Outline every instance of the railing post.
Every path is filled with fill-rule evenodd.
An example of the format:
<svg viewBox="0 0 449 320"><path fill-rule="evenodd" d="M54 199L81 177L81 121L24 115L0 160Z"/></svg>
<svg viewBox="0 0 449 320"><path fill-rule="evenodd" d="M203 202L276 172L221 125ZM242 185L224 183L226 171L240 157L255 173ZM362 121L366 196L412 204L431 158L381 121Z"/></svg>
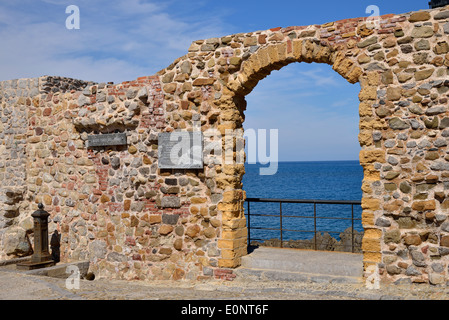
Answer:
<svg viewBox="0 0 449 320"><path fill-rule="evenodd" d="M247 201L248 211L248 221L247 225L248 239L248 246L252 245L251 244L251 236L250 232L251 228L250 211L250 201Z"/></svg>
<svg viewBox="0 0 449 320"><path fill-rule="evenodd" d="M351 233L352 239L351 246L352 244L352 253L354 253L354 206L355 205L351 204L351 215L352 229Z"/></svg>
<svg viewBox="0 0 449 320"><path fill-rule="evenodd" d="M316 206L316 202L314 202L314 249L316 252L317 248L317 223Z"/></svg>
<svg viewBox="0 0 449 320"><path fill-rule="evenodd" d="M280 202L280 234L281 244L281 248L283 248L283 230L282 213L282 202Z"/></svg>
<svg viewBox="0 0 449 320"><path fill-rule="evenodd" d="M349 218L329 217L317 217L317 204L336 204L351 205L351 249L352 253L355 253L355 220L362 220L354 218L354 205L360 205L362 201L339 201L317 200L284 199L271 199L251 198L247 198L248 206L247 224L248 230L248 243L251 244L251 221L250 202L279 203L280 215L279 214L280 227L279 229L275 228L270 228L256 227L253 229L262 230L280 230L280 239L281 243L280 247L283 248L284 239L283 234L284 230L283 225L283 212L282 203L305 203L314 205L313 216L309 215L305 217L301 216L294 216L287 214L287 217L292 218L306 218L314 220L314 230L291 230L287 224L287 231L299 232L314 233L314 242L313 246L314 250L318 250L318 241L317 237L318 231L317 223L318 219L322 219L349 220ZM276 218L275 213L269 215L259 214L256 212L255 216L268 216ZM342 233L335 231L324 231L331 233Z"/></svg>

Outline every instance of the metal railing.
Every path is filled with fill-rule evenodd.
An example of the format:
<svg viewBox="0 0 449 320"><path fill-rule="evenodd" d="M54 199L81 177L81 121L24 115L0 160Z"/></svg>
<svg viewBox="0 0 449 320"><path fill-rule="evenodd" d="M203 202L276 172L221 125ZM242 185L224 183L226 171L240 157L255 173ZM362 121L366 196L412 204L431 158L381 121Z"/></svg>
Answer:
<svg viewBox="0 0 449 320"><path fill-rule="evenodd" d="M340 234L342 231L333 231L317 230L317 219L336 220L351 220L351 249L354 254L354 221L361 221L361 218L354 218L354 205L361 205L361 201L343 201L321 200L310 200L288 199L273 199L251 198L246 198L247 205L247 214L246 212L248 231L248 244L251 244L251 234L251 230L263 230L280 231L280 244L282 249L284 243L283 234L285 232L314 233L314 250L317 250L317 233L325 232L329 233ZM351 218L333 217L325 217L317 216L317 204L332 205L351 205ZM282 203L309 204L313 204L313 216L305 216L287 215L283 213ZM303 230L283 229L283 218L293 218L314 219L314 230ZM250 210L250 203L279 203L279 215L267 214L252 214ZM280 228L274 228L252 227L251 224L251 217L257 217L255 216L268 217L279 217ZM265 239L252 239L253 240L267 240Z"/></svg>

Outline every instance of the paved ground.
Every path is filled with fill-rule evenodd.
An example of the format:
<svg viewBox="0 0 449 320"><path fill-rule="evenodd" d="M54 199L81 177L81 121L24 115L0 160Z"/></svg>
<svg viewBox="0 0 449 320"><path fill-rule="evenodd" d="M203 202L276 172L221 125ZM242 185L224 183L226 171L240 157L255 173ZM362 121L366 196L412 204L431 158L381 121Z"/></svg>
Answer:
<svg viewBox="0 0 449 320"><path fill-rule="evenodd" d="M81 280L78 288L68 289L65 279L61 279L41 276L27 275L8 270L0 270L0 300L234 300L374 300L449 300L449 288L414 285L408 286L392 286L386 287L381 290L367 290L363 284L322 283L269 281L254 281L239 279L231 282L223 281L191 282L187 281L175 282L171 281L133 282L98 279L93 281Z"/></svg>

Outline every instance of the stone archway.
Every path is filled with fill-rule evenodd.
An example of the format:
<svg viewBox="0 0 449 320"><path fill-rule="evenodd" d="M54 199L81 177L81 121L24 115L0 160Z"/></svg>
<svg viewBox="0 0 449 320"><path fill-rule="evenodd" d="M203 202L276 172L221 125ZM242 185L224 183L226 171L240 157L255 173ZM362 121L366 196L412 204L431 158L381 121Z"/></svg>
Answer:
<svg viewBox="0 0 449 320"><path fill-rule="evenodd" d="M346 50L337 50L326 42L309 39L290 39L284 42L274 42L258 50L243 62L239 71L226 85L229 90L228 95L223 97L215 103L228 113L233 114L234 118L223 118L224 121L229 120L233 121L229 129L241 129L244 121L243 112L246 108L245 96L257 86L258 82L270 74L273 70L278 70L291 63L300 62L312 63L312 62L329 64L350 83L358 82L363 73L357 62L346 56ZM229 252L230 259L221 258L221 267L236 267L240 265L240 258L246 254L247 246L246 240L247 234L245 218L242 208L244 197L241 187L227 192L228 198L223 200L224 217L229 217L228 227L223 223L223 234L227 236L219 241L222 251ZM239 182L243 178L244 168L239 166L234 168L227 168L227 170L237 174L236 176L230 176L229 179L236 178Z"/></svg>

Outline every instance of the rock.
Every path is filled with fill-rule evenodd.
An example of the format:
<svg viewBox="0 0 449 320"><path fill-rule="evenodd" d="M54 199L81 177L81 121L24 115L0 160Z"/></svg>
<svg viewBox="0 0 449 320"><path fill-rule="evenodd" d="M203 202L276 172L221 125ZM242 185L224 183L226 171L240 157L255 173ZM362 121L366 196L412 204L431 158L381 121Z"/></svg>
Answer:
<svg viewBox="0 0 449 320"><path fill-rule="evenodd" d="M388 88L387 89L387 99L391 101L396 101L400 99L402 95L402 88L398 87L390 87Z"/></svg>
<svg viewBox="0 0 449 320"><path fill-rule="evenodd" d="M204 236L205 234L206 238L210 238L211 239L216 237L216 233L215 228L211 227L209 227L204 230Z"/></svg>
<svg viewBox="0 0 449 320"><path fill-rule="evenodd" d="M128 148L128 152L131 154L133 154L137 153L138 149L134 146L132 145Z"/></svg>
<svg viewBox="0 0 449 320"><path fill-rule="evenodd" d="M183 242L182 239L176 239L173 245L173 246L176 250L181 251L183 246Z"/></svg>
<svg viewBox="0 0 449 320"><path fill-rule="evenodd" d="M435 285L437 285L445 283L445 276L441 274L437 273L429 273L429 280L430 284Z"/></svg>
<svg viewBox="0 0 449 320"><path fill-rule="evenodd" d="M161 207L164 208L177 208L181 207L181 205L180 198L173 196L166 196L168 197L163 197L161 200Z"/></svg>
<svg viewBox="0 0 449 320"><path fill-rule="evenodd" d="M416 64L421 65L427 63L428 57L428 53L426 52L421 52L413 55L413 62Z"/></svg>
<svg viewBox="0 0 449 320"><path fill-rule="evenodd" d="M199 233L201 229L198 225L192 225L194 226L189 226L186 231L186 235L192 238L195 238Z"/></svg>
<svg viewBox="0 0 449 320"><path fill-rule="evenodd" d="M171 225L165 225L165 224L160 227L158 233L159 231L159 234L164 236L170 234L174 229L175 228Z"/></svg>
<svg viewBox="0 0 449 320"><path fill-rule="evenodd" d="M421 271L420 273L414 266L409 266L406 271L406 275L409 276L417 276L421 275Z"/></svg>
<svg viewBox="0 0 449 320"><path fill-rule="evenodd" d="M175 83L171 83L167 84L163 86L163 90L167 93L173 93L175 92L177 88L177 84Z"/></svg>
<svg viewBox="0 0 449 320"><path fill-rule="evenodd" d="M401 183L399 188L402 192L407 194L411 192L412 190L412 189L409 183L404 181L404 182Z"/></svg>
<svg viewBox="0 0 449 320"><path fill-rule="evenodd" d="M389 108L382 106L376 109L376 113L380 118L384 118L390 115L391 115L391 110Z"/></svg>
<svg viewBox="0 0 449 320"><path fill-rule="evenodd" d="M81 94L78 99L78 105L81 107L85 105L89 105L91 104L91 100L90 97L88 97L83 94Z"/></svg>
<svg viewBox="0 0 449 320"><path fill-rule="evenodd" d="M401 73L397 75L398 80L401 84L402 83L406 82L414 77L413 76L412 74L405 73Z"/></svg>
<svg viewBox="0 0 449 320"><path fill-rule="evenodd" d="M133 201L130 207L131 211L140 212L142 212L144 210L145 206L145 202L141 201Z"/></svg>
<svg viewBox="0 0 449 320"><path fill-rule="evenodd" d="M374 62L365 67L366 72L367 71L383 71L387 70L383 65L377 62Z"/></svg>
<svg viewBox="0 0 449 320"><path fill-rule="evenodd" d="M443 31L444 29L445 34L449 34L449 21L447 24L446 22L443 26Z"/></svg>
<svg viewBox="0 0 449 320"><path fill-rule="evenodd" d="M434 17L434 19L439 20L441 20L449 18L449 11L445 11L437 13Z"/></svg>
<svg viewBox="0 0 449 320"><path fill-rule="evenodd" d="M179 215L177 214L164 214L166 213L162 214L162 223L170 225L176 225L179 219Z"/></svg>
<svg viewBox="0 0 449 320"><path fill-rule="evenodd" d="M437 115L443 113L445 113L447 110L447 108L443 106L438 106L440 107L434 107L430 108L426 111L426 115L432 116Z"/></svg>
<svg viewBox="0 0 449 320"><path fill-rule="evenodd" d="M412 258L413 264L418 267L423 267L428 266L424 263L425 259L425 258L422 252L415 250L414 250L410 252L410 254Z"/></svg>
<svg viewBox="0 0 449 320"><path fill-rule="evenodd" d="M413 47L410 45L401 45L401 48L400 46L402 53L407 54L413 52Z"/></svg>
<svg viewBox="0 0 449 320"><path fill-rule="evenodd" d="M106 257L107 251L107 245L105 241L101 240L94 240L89 246L89 252L91 259L103 259Z"/></svg>
<svg viewBox="0 0 449 320"><path fill-rule="evenodd" d="M416 222L410 217L402 217L397 220L397 221L399 228L404 229L411 229L415 228L416 224Z"/></svg>
<svg viewBox="0 0 449 320"><path fill-rule="evenodd" d="M146 87L142 87L138 92L136 97L141 100L144 101L145 101L147 97L148 99L148 88Z"/></svg>
<svg viewBox="0 0 449 320"><path fill-rule="evenodd" d="M397 187L395 183L385 183L384 186L385 190L389 192L396 191L397 189Z"/></svg>
<svg viewBox="0 0 449 320"><path fill-rule="evenodd" d="M439 138L434 142L434 146L436 147L439 148L446 146L447 146L447 140L443 138Z"/></svg>
<svg viewBox="0 0 449 320"><path fill-rule="evenodd" d="M378 37L374 36L373 36L357 44L359 45L356 45L360 48L365 48L369 46L378 42Z"/></svg>
<svg viewBox="0 0 449 320"><path fill-rule="evenodd" d="M26 233L30 233L34 231L34 222L33 218L29 216L30 217L27 217L20 222L18 226L26 231Z"/></svg>
<svg viewBox="0 0 449 320"><path fill-rule="evenodd" d="M175 178L166 178L165 180L165 184L173 186L176 186L178 184L178 180Z"/></svg>
<svg viewBox="0 0 449 320"><path fill-rule="evenodd" d="M444 129L449 127L449 118L446 117L442 119L440 123L440 129Z"/></svg>
<svg viewBox="0 0 449 320"><path fill-rule="evenodd" d="M384 235L384 242L387 243L399 243L401 239L401 234L400 230L396 230L398 229L394 230L386 231Z"/></svg>
<svg viewBox="0 0 449 320"><path fill-rule="evenodd" d="M21 257L30 255L33 251L29 240L25 230L23 228L16 226L8 228L4 234L3 246L3 250L8 256L13 255Z"/></svg>
<svg viewBox="0 0 449 320"><path fill-rule="evenodd" d="M175 73L173 72L169 72L167 73L163 76L162 77L161 81L164 83L170 83L172 82L175 75Z"/></svg>
<svg viewBox="0 0 449 320"><path fill-rule="evenodd" d="M413 202L412 207L412 209L417 211L421 212L429 210L435 210L436 208L435 200L430 200L428 201L417 201Z"/></svg>
<svg viewBox="0 0 449 320"><path fill-rule="evenodd" d="M415 77L416 81L419 81L427 79L434 73L434 69L428 69L426 70L415 72Z"/></svg>
<svg viewBox="0 0 449 320"><path fill-rule="evenodd" d="M434 47L433 51L438 55L445 54L449 52L449 44L447 42L443 41L444 42L438 42L438 44Z"/></svg>
<svg viewBox="0 0 449 320"><path fill-rule="evenodd" d="M435 161L431 164L430 168L433 170L438 171L448 171L449 169L449 164L445 162L439 161Z"/></svg>
<svg viewBox="0 0 449 320"><path fill-rule="evenodd" d="M126 262L128 260L127 256L124 255L116 252L112 252L107 255L107 260L113 262Z"/></svg>
<svg viewBox="0 0 449 320"><path fill-rule="evenodd" d="M422 26L420 27L415 27L412 31L412 32L411 36L414 38L428 38L434 35L434 32L433 27L427 26Z"/></svg>
<svg viewBox="0 0 449 320"><path fill-rule="evenodd" d="M190 62L188 61L184 61L181 65L181 72L187 74L189 74L190 75L192 71L192 66Z"/></svg>
<svg viewBox="0 0 449 320"><path fill-rule="evenodd" d="M416 22L422 21L426 21L430 19L431 17L430 13L426 11L418 11L420 12L415 12L410 16L409 21L413 23Z"/></svg>
<svg viewBox="0 0 449 320"><path fill-rule="evenodd" d="M402 38L397 41L399 45L410 43L413 41L413 38L409 36ZM402 31L402 35L403 37L403 33Z"/></svg>
<svg viewBox="0 0 449 320"><path fill-rule="evenodd" d="M437 273L440 273L444 271L444 267L443 264L439 263L433 263L431 266L432 270Z"/></svg>
<svg viewBox="0 0 449 320"><path fill-rule="evenodd" d="M439 125L439 118L437 117L432 117L434 118L426 119L425 118L424 123L426 127L426 128L431 129L437 129Z"/></svg>
<svg viewBox="0 0 449 320"><path fill-rule="evenodd" d="M358 62L361 64L365 64L370 62L371 60L371 58L365 54L363 54L358 57Z"/></svg>
<svg viewBox="0 0 449 320"><path fill-rule="evenodd" d="M424 112L417 104L413 104L407 109L411 112L415 114L420 115L424 114Z"/></svg>
<svg viewBox="0 0 449 320"><path fill-rule="evenodd" d="M409 129L410 127L410 125L406 122L398 118L393 118L389 120L389 125L391 129L396 130L402 130Z"/></svg>
<svg viewBox="0 0 449 320"><path fill-rule="evenodd" d="M376 220L375 225L381 227L390 227L391 225L391 223L389 219L382 217L381 217Z"/></svg>
<svg viewBox="0 0 449 320"><path fill-rule="evenodd" d="M194 79L193 86L203 86L212 85L215 81L215 79L213 78L199 78L195 80Z"/></svg>
<svg viewBox="0 0 449 320"><path fill-rule="evenodd" d="M415 234L408 234L404 239L404 244L408 246L412 246L411 245L415 246L419 246L422 242L421 238L419 235Z"/></svg>
<svg viewBox="0 0 449 320"><path fill-rule="evenodd" d="M385 175L385 179L388 180L392 180L396 178L400 175L400 172L395 172L391 171L389 172Z"/></svg>
<svg viewBox="0 0 449 320"><path fill-rule="evenodd" d="M206 43L201 46L201 51L213 51L217 48L219 44L217 43Z"/></svg>
<svg viewBox="0 0 449 320"><path fill-rule="evenodd" d="M398 267L394 265L390 265L386 267L387 272L391 275L396 275L401 274L402 271L401 268Z"/></svg>
<svg viewBox="0 0 449 320"><path fill-rule="evenodd" d="M449 236L442 236L440 240L440 245L444 247L449 247Z"/></svg>
<svg viewBox="0 0 449 320"><path fill-rule="evenodd" d="M117 170L120 166L120 158L116 157L112 157L110 160L111 165L113 169Z"/></svg>
<svg viewBox="0 0 449 320"><path fill-rule="evenodd" d="M417 51L425 50L429 50L430 48L430 44L428 40L426 40L422 39L422 40L416 42L414 46Z"/></svg>

